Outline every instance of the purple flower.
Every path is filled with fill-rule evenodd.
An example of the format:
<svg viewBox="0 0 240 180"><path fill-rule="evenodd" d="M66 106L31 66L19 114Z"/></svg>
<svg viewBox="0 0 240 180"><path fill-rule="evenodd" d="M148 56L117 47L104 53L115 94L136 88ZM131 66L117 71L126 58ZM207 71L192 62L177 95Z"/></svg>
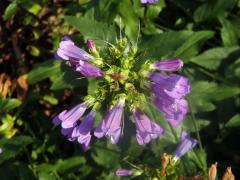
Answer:
<svg viewBox="0 0 240 180"><path fill-rule="evenodd" d="M110 137L112 144L116 144L118 141L120 137L121 133L121 123L123 111L123 107L125 102L125 99L120 99L117 104L108 111L103 118L101 122L95 130L94 135L98 138L102 138L105 134L105 136Z"/></svg>
<svg viewBox="0 0 240 180"><path fill-rule="evenodd" d="M62 129L61 130L62 135L63 135L67 137L69 141L73 141L78 140L78 142L83 145L82 146L84 151L88 150L91 139L91 134L90 134L92 127L93 129L93 125L95 118L95 114L93 111L89 113L84 117L82 121L80 121L80 119L83 115L88 107L86 101L82 103L77 105L71 109L69 110L65 110L59 114L55 117L54 116L53 122L56 126L57 125L61 124Z"/></svg>
<svg viewBox="0 0 240 180"><path fill-rule="evenodd" d="M87 107L87 103L83 102L75 106L71 109L67 111L68 110L65 110L59 114L53 119L53 123L56 125L61 124L62 128L67 129L72 128L76 126L77 122L84 113L86 111Z"/></svg>
<svg viewBox="0 0 240 180"><path fill-rule="evenodd" d="M188 109L188 105L186 100L184 99L174 99L165 94L164 96L164 91L160 97L155 97L154 102L155 106L157 107L159 111L163 113L163 115L166 119L173 127L177 127L179 124L184 118L186 114Z"/></svg>
<svg viewBox="0 0 240 180"><path fill-rule="evenodd" d="M149 73L148 77L152 81L151 88L151 89L155 96L154 99L154 103L160 112L162 112L167 121L174 127L178 126L179 124L184 118L187 112L188 108L188 104L184 97L191 91L191 87L188 78L185 77L180 75L175 74L167 75L156 72L152 73ZM181 66L182 68L182 61L178 59L174 58L173 59L162 61L155 64L155 66L162 67L159 69L164 70L169 70L171 69L170 65L172 62L172 71L175 67L175 70L180 68ZM164 62L164 63L159 65L160 62Z"/></svg>
<svg viewBox="0 0 240 180"><path fill-rule="evenodd" d="M197 142L197 140L190 137L186 132L182 132L181 137L181 142L178 147L176 151L175 155L173 159L176 161L177 160L185 154L196 146Z"/></svg>
<svg viewBox="0 0 240 180"><path fill-rule="evenodd" d="M165 60L161 61L158 61L155 63L151 65L154 69L165 71L176 71L180 70L183 66L183 63L181 59L177 58L173 58Z"/></svg>
<svg viewBox="0 0 240 180"><path fill-rule="evenodd" d="M138 108L137 108L133 110L133 116L135 121L136 129L136 137L138 144L143 145L149 143L151 140L156 138L163 134L163 130L159 125L152 121Z"/></svg>
<svg viewBox="0 0 240 180"><path fill-rule="evenodd" d="M189 81L186 77L175 74L167 75L162 74L158 73L152 73L149 75L150 81L151 79L154 83L151 86L152 91L158 96L161 96L162 91L163 91L168 95L173 98L177 98L177 99L181 98L190 92L191 88L189 82Z"/></svg>
<svg viewBox="0 0 240 180"><path fill-rule="evenodd" d="M84 60L82 61L87 61L92 58L92 56L82 49L76 46L72 40L68 37L66 36L64 37L63 37L59 45L59 47L55 55L55 57L59 59L59 58L64 60L75 61Z"/></svg>
<svg viewBox="0 0 240 180"><path fill-rule="evenodd" d="M131 176L133 174L132 170L125 169L121 168L119 168L118 170L117 168L116 175L119 176Z"/></svg>
<svg viewBox="0 0 240 180"><path fill-rule="evenodd" d="M95 66L84 61L79 61L79 62L76 66L76 71L78 71L83 75L87 77L102 77L103 75L101 69Z"/></svg>
<svg viewBox="0 0 240 180"><path fill-rule="evenodd" d="M159 1L157 0L141 0L142 5L143 4L150 3L155 3Z"/></svg>
<svg viewBox="0 0 240 180"><path fill-rule="evenodd" d="M87 77L102 77L103 74L102 73L101 69L89 63L87 63L92 57L92 56L83 50L77 47L71 39L65 36L66 37L63 37L59 45L59 47L55 55L56 58L65 59L63 60L68 60L70 63L71 68L79 72L83 75ZM95 50L96 50L95 46L93 42L89 40L87 43L88 43L89 48L95 48Z"/></svg>
<svg viewBox="0 0 240 180"><path fill-rule="evenodd" d="M73 138L77 138L78 141L81 145L82 143L83 150L85 151L89 149L89 145L91 140L91 136L92 136L90 133L93 127L94 122L95 118L95 113L91 112L89 114L85 116L85 117L79 126L76 126L73 130L71 136Z"/></svg>
<svg viewBox="0 0 240 180"><path fill-rule="evenodd" d="M66 136L69 141L73 141L77 138L72 137L72 133L74 128L62 128L61 130L61 134L65 136Z"/></svg>

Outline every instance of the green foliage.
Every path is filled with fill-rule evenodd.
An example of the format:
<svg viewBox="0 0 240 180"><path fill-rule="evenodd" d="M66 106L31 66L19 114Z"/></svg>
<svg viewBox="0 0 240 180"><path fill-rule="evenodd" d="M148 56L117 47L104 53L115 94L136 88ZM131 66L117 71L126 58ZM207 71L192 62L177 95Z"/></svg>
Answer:
<svg viewBox="0 0 240 180"><path fill-rule="evenodd" d="M3 15L3 19L6 20L10 19L16 12L17 10L17 5L18 7L16 0L13 1L13 2L9 4L5 10Z"/></svg>
<svg viewBox="0 0 240 180"><path fill-rule="evenodd" d="M225 125L225 127L230 128L236 127L240 126L240 115L238 114L234 115Z"/></svg>
<svg viewBox="0 0 240 180"><path fill-rule="evenodd" d="M8 160L15 157L17 155L29 144L33 142L33 139L31 137L27 136L18 136L13 138L9 141L8 139L1 139L0 142L1 151L0 158L0 164L7 160Z"/></svg>
<svg viewBox="0 0 240 180"><path fill-rule="evenodd" d="M0 101L0 109L2 112L6 112L11 111L11 110L16 108L20 106L21 105L21 101L17 99L12 98L12 99L5 98L1 98Z"/></svg>
<svg viewBox="0 0 240 180"><path fill-rule="evenodd" d="M201 66L210 70L215 70L219 67L222 62L223 61L227 59L234 51L239 50L239 47L231 47L233 48L225 47L216 47L218 48L209 49L200 54L199 55L192 58L191 59L190 61Z"/></svg>
<svg viewBox="0 0 240 180"><path fill-rule="evenodd" d="M29 1L25 0L14 0L12 1L1 1L0 9L2 13L0 19L1 40L0 45L1 52L0 61L1 68L0 77L0 138L0 171L1 179L40 179L44 180L59 179L119 179L115 174L115 170L120 167L134 168L128 161L136 165L146 164L154 169L159 169L161 165L161 157L164 152L174 155L182 130L189 132L191 136L198 140L198 146L181 159L179 173L184 176L207 175L207 169L211 163L218 161L220 169L233 165L233 172L239 173L239 139L240 117L239 113L240 103L240 48L239 44L240 32L240 0L203 0L199 1L185 0L181 1L175 0L166 1L162 0L155 4L142 5L139 0L130 1L126 0L91 0L55 2L48 2L44 0ZM138 45L136 61L141 65L147 61L153 61L175 57L181 57L184 62L184 68L178 73L190 78L192 91L187 97L189 104L189 111L181 125L174 129L169 125L158 110L150 102L143 102L143 109L146 114L165 129L165 135L145 146L140 146L136 143L135 128L130 112L125 112L125 120L123 134L118 145L111 145L108 139L97 140L93 135L90 149L84 153L78 143L69 142L61 134L59 128L53 126L51 120L58 113L82 101L85 94L94 94L97 82L93 79L83 78L79 73L74 71L64 62L60 60L52 59L62 35L69 35L81 48L86 49L86 40L90 38L96 42L97 48L105 50L121 36L129 39L132 45ZM104 114L101 108L97 114L96 127ZM24 82L19 77L26 74L29 81ZM3 74L11 80L10 85ZM6 94L2 93L7 90Z"/></svg>
<svg viewBox="0 0 240 180"><path fill-rule="evenodd" d="M82 17L70 16L65 16L66 21L71 25L74 27L84 35L85 39L89 39L100 40L109 42L113 42L115 39L115 29L113 25L109 25L103 22L99 22L93 19L92 14L93 13L90 13Z"/></svg>
<svg viewBox="0 0 240 180"><path fill-rule="evenodd" d="M59 61L50 60L35 66L32 71L28 74L28 82L31 84L33 84L42 80L50 77L54 75L58 72L59 72L61 62Z"/></svg>

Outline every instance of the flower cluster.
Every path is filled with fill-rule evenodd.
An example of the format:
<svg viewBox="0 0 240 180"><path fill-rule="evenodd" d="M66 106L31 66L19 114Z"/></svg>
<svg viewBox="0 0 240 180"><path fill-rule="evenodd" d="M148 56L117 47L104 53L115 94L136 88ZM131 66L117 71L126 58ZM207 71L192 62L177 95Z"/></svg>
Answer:
<svg viewBox="0 0 240 180"><path fill-rule="evenodd" d="M138 144L143 145L148 143L153 139L160 137L164 132L163 128L148 117L144 112L144 106L149 101L153 103L171 125L175 127L183 120L188 108L187 102L184 98L190 91L190 87L188 78L171 72L180 70L184 63L178 58L173 58L155 62L147 61L141 65L136 57L137 52L137 48L129 44L125 38L118 40L115 45L110 44L106 51L98 51L93 41L88 39L87 44L89 53L82 49L76 46L74 42L68 37L63 37L59 45L59 47L55 55L56 58L66 61L71 68L87 78L95 79L97 86L93 93L85 97L83 102L75 106L69 110L65 110L56 116L53 120L54 125L61 125L61 132L71 141L77 140L82 145L84 150L88 149L92 134L98 138L109 137L113 144L117 144L123 131L123 124L124 108L128 108L132 113L136 128L136 137ZM98 126L94 128L94 122L96 114L100 108L106 109L106 112ZM94 129L95 133L90 132ZM106 104L106 106L100 106Z"/></svg>

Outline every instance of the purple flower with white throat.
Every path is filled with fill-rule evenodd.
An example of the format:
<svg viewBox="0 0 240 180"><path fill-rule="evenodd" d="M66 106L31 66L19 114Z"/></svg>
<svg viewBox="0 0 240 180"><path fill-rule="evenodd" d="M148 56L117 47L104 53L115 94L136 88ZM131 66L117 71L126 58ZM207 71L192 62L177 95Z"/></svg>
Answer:
<svg viewBox="0 0 240 180"><path fill-rule="evenodd" d="M132 170L120 168L118 170L117 168L116 175L119 176L132 176L133 174Z"/></svg>
<svg viewBox="0 0 240 180"><path fill-rule="evenodd" d="M167 71L176 71L180 70L183 66L183 61L181 59L177 58L173 58L169 59L160 61L158 61L152 64L151 67L158 70Z"/></svg>
<svg viewBox="0 0 240 180"><path fill-rule="evenodd" d="M138 144L143 145L148 143L152 140L150 139L155 139L162 135L164 131L159 125L154 122L150 120L150 118L143 113L139 108L137 108L133 110L133 117L135 121L136 129L136 137Z"/></svg>
<svg viewBox="0 0 240 180"><path fill-rule="evenodd" d="M59 46L59 47L56 52L55 57L59 59L59 58L65 60L73 61L77 61L81 60L86 61L90 60L92 57L92 56L82 49L76 46L72 40L69 37L65 36L61 39Z"/></svg>
<svg viewBox="0 0 240 180"><path fill-rule="evenodd" d="M95 118L95 114L94 112L90 112L90 113L86 115L80 124L73 129L72 134L71 133L72 138L76 138L79 143L82 144L83 150L85 151L89 149L89 145L91 140L92 135L91 134L91 130L92 130Z"/></svg>
<svg viewBox="0 0 240 180"><path fill-rule="evenodd" d="M98 126L95 130L94 135L98 138L102 138L105 134L105 136L110 137L112 144L116 144L120 138L121 132L122 126L121 128L122 123L122 119L124 103L125 103L125 98L121 98L118 102L118 103L107 112Z"/></svg>
<svg viewBox="0 0 240 180"><path fill-rule="evenodd" d="M143 4L150 3L156 3L160 0L141 0L142 5Z"/></svg>
<svg viewBox="0 0 240 180"><path fill-rule="evenodd" d="M188 78L180 75L174 74L167 75L157 72L153 72L148 74L149 79L152 81L150 86L152 91L154 95L154 103L160 112L162 112L167 121L174 127L178 126L185 116L187 112L188 108L188 104L184 97L191 91L191 87ZM180 59L176 58L166 60L162 61L149 65L156 70L175 71L179 70L183 66L183 62Z"/></svg>
<svg viewBox="0 0 240 180"><path fill-rule="evenodd" d="M197 144L197 140L190 137L189 134L185 133L187 132L182 132L181 137L181 141L177 149L174 157L173 160L176 161L185 154L189 151L193 149L196 145Z"/></svg>

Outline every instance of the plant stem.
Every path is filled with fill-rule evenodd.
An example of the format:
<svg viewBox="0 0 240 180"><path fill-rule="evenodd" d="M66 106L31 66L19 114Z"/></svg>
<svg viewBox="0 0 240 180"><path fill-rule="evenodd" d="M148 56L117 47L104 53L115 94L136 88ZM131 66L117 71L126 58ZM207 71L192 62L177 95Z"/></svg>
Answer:
<svg viewBox="0 0 240 180"><path fill-rule="evenodd" d="M195 116L192 109L190 101L188 101L189 103L189 107L191 118L193 122L197 137L199 144L200 149L203 150L203 148L200 136L199 131L198 125L196 121Z"/></svg>

